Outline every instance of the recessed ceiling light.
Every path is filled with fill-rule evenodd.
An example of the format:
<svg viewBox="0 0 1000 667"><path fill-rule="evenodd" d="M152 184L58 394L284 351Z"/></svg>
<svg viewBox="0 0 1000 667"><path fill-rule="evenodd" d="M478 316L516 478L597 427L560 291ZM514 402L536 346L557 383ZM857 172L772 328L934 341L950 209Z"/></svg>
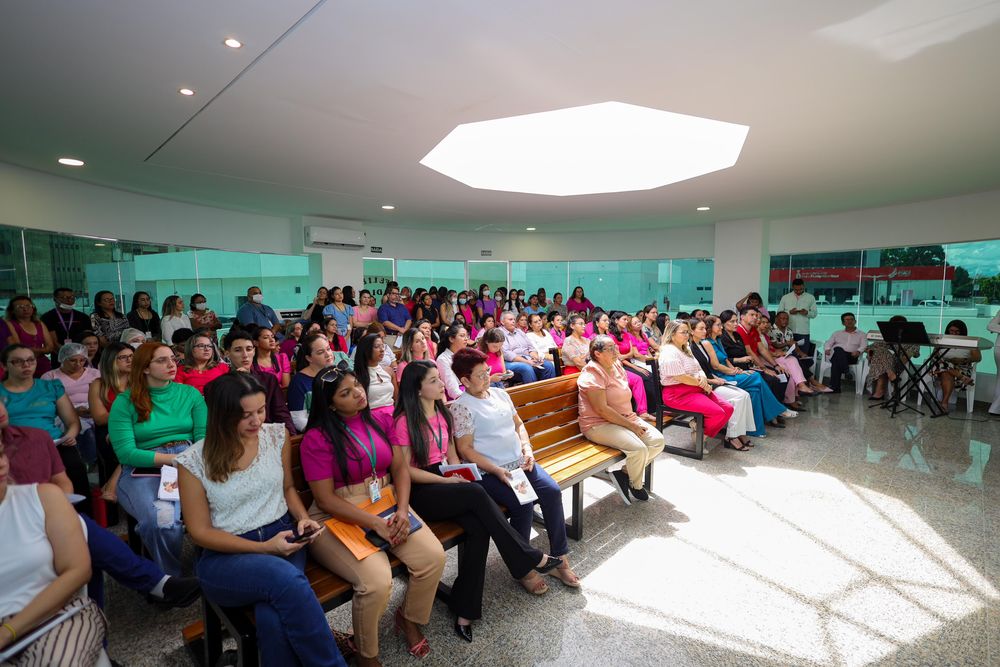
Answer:
<svg viewBox="0 0 1000 667"><path fill-rule="evenodd" d="M104 247L107 245L104 243L94 243L95 247Z"/></svg>
<svg viewBox="0 0 1000 667"><path fill-rule="evenodd" d="M234 38L228 38L223 41L224 45L230 48L237 49L241 48L244 45L240 41Z"/></svg>
<svg viewBox="0 0 1000 667"><path fill-rule="evenodd" d="M191 89L187 88L180 88L178 91L180 95L187 96L193 96L195 93L195 91Z"/></svg>
<svg viewBox="0 0 1000 667"><path fill-rule="evenodd" d="M84 166L84 161L74 158L63 157L58 159L58 163L67 166L77 167Z"/></svg>
<svg viewBox="0 0 1000 667"><path fill-rule="evenodd" d="M395 206L390 204L385 204L387 205L383 205L380 207L384 210L389 211L395 210Z"/></svg>
<svg viewBox="0 0 1000 667"><path fill-rule="evenodd" d="M696 208L696 210L701 212L710 210L710 207L706 206L701 206Z"/></svg>
<svg viewBox="0 0 1000 667"><path fill-rule="evenodd" d="M748 126L616 102L602 103L458 125L421 160L421 164L472 187L491 190L560 196L649 190L731 167L738 159L748 133Z"/></svg>
<svg viewBox="0 0 1000 667"><path fill-rule="evenodd" d="M536 228L534 227L526 227L526 231L536 231Z"/></svg>

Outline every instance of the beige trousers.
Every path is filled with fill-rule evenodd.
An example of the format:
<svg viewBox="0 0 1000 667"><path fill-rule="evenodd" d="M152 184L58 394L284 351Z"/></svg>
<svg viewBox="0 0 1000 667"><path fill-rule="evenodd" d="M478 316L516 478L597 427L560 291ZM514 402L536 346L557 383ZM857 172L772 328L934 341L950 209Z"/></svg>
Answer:
<svg viewBox="0 0 1000 667"><path fill-rule="evenodd" d="M629 477L631 488L643 489L643 478L645 467L653 461L664 449L664 436L653 426L646 423L642 438L632 431L620 425L605 423L588 430L582 434L590 441L618 449L626 454L625 469Z"/></svg>
<svg viewBox="0 0 1000 667"><path fill-rule="evenodd" d="M385 613L392 587L392 578L389 555L384 551L373 554L360 561L332 534L326 531L309 547L311 556L322 565L352 584L355 592L352 603L354 639L360 655L371 658L379 655L378 628L380 618ZM440 542L426 525L410 535L404 543L391 549L392 553L407 566L409 574L409 583L401 614L408 620L421 625L428 623L437 588L445 565L445 554ZM337 494L357 506L368 499L368 484L362 483L336 489ZM315 521L323 522L330 517L314 504L310 509L310 515ZM383 487L391 487L386 476L380 480Z"/></svg>

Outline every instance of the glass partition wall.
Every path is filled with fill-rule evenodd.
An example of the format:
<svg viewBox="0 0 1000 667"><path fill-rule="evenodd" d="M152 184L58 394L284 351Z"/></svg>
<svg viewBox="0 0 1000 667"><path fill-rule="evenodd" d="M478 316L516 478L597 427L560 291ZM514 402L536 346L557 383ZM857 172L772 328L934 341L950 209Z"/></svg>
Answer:
<svg viewBox="0 0 1000 667"><path fill-rule="evenodd" d="M792 279L803 278L808 291L816 297L819 314L811 325L813 339L826 340L832 332L840 328L840 315L848 311L856 316L859 328L866 331L878 328L876 323L897 314L923 323L929 333L942 333L950 321L958 319L965 323L970 335L994 340L996 335L985 328L1000 307L1000 240L976 242L772 256L770 260L770 278L767 298L769 310L774 312L782 295L790 291ZM992 353L986 353L978 366L979 373L996 373L996 365Z"/></svg>

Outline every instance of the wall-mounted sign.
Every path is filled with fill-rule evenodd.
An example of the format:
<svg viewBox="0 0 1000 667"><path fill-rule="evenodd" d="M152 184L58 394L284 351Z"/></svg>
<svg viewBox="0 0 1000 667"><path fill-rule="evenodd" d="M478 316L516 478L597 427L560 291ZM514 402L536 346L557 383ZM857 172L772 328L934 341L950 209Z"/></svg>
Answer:
<svg viewBox="0 0 1000 667"><path fill-rule="evenodd" d="M376 246L370 246L370 252L374 254L382 254L382 251L383 253L382 247Z"/></svg>
<svg viewBox="0 0 1000 667"><path fill-rule="evenodd" d="M492 255L492 250L481 250L481 257L491 257Z"/></svg>

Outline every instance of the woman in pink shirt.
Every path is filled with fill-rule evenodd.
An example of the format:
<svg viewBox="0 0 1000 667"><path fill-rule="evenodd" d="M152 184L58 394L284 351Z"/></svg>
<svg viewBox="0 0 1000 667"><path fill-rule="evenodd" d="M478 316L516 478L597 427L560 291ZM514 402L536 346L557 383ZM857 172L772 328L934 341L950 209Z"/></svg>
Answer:
<svg viewBox="0 0 1000 667"><path fill-rule="evenodd" d="M664 448L663 434L638 416L632 409L632 396L626 372L618 357L618 346L612 337L597 336L591 341L589 352L591 359L582 370L577 382L579 393L579 424L584 437L591 441L619 449L625 453L626 461L622 469L611 472L614 485L626 504L631 504L630 495L641 501L648 501L649 495L643 484L644 471Z"/></svg>
<svg viewBox="0 0 1000 667"><path fill-rule="evenodd" d="M551 557L527 543L512 527L483 487L464 478L443 476L441 465L460 463L453 437L453 419L445 403L445 387L433 362L415 361L407 366L401 381L399 396L394 412L394 425L390 437L394 450L410 462L411 489L410 494L411 507L429 521L454 520L465 529L465 550L449 599L449 606L456 618L454 628L457 635L468 643L473 641L471 622L481 618L486 565L490 539L494 541L509 572L529 593L540 594L548 589L539 574L548 572L562 563L561 559Z"/></svg>
<svg viewBox="0 0 1000 667"><path fill-rule="evenodd" d="M502 387L502 382L506 375L507 371L502 351L505 338L502 328L495 327L485 332L481 338L479 344L480 351L487 355L487 363L490 373L490 384L494 386Z"/></svg>
<svg viewBox="0 0 1000 667"><path fill-rule="evenodd" d="M569 333L565 327L565 319L562 314L557 311L551 311L547 316L549 333L552 337L557 347L561 348L566 337Z"/></svg>
<svg viewBox="0 0 1000 667"><path fill-rule="evenodd" d="M188 339L185 344L185 359L183 364L179 364L174 381L194 387L203 395L206 385L213 380L229 372L229 365L221 361L221 356L213 339L204 335L196 335Z"/></svg>
<svg viewBox="0 0 1000 667"><path fill-rule="evenodd" d="M570 312L577 312L586 318L595 308L594 304L585 297L583 288L577 285L574 289L570 298L566 303L567 310Z"/></svg>
<svg viewBox="0 0 1000 667"><path fill-rule="evenodd" d="M396 378L398 382L402 376L403 371L407 365L411 362L419 360L433 360L429 354L427 343L424 333L419 329L415 328L411 328L404 333L401 346L401 357L396 369Z"/></svg>
<svg viewBox="0 0 1000 667"><path fill-rule="evenodd" d="M364 329L377 319L377 311L374 306L375 300L371 293L368 289L362 289L359 294L359 304L354 310L355 329Z"/></svg>
<svg viewBox="0 0 1000 667"><path fill-rule="evenodd" d="M256 348L256 353L253 365L255 371L261 371L272 375L279 381L279 385L285 390L289 386L291 378L291 365L288 357L280 352L273 332L269 328L260 327L251 332Z"/></svg>

